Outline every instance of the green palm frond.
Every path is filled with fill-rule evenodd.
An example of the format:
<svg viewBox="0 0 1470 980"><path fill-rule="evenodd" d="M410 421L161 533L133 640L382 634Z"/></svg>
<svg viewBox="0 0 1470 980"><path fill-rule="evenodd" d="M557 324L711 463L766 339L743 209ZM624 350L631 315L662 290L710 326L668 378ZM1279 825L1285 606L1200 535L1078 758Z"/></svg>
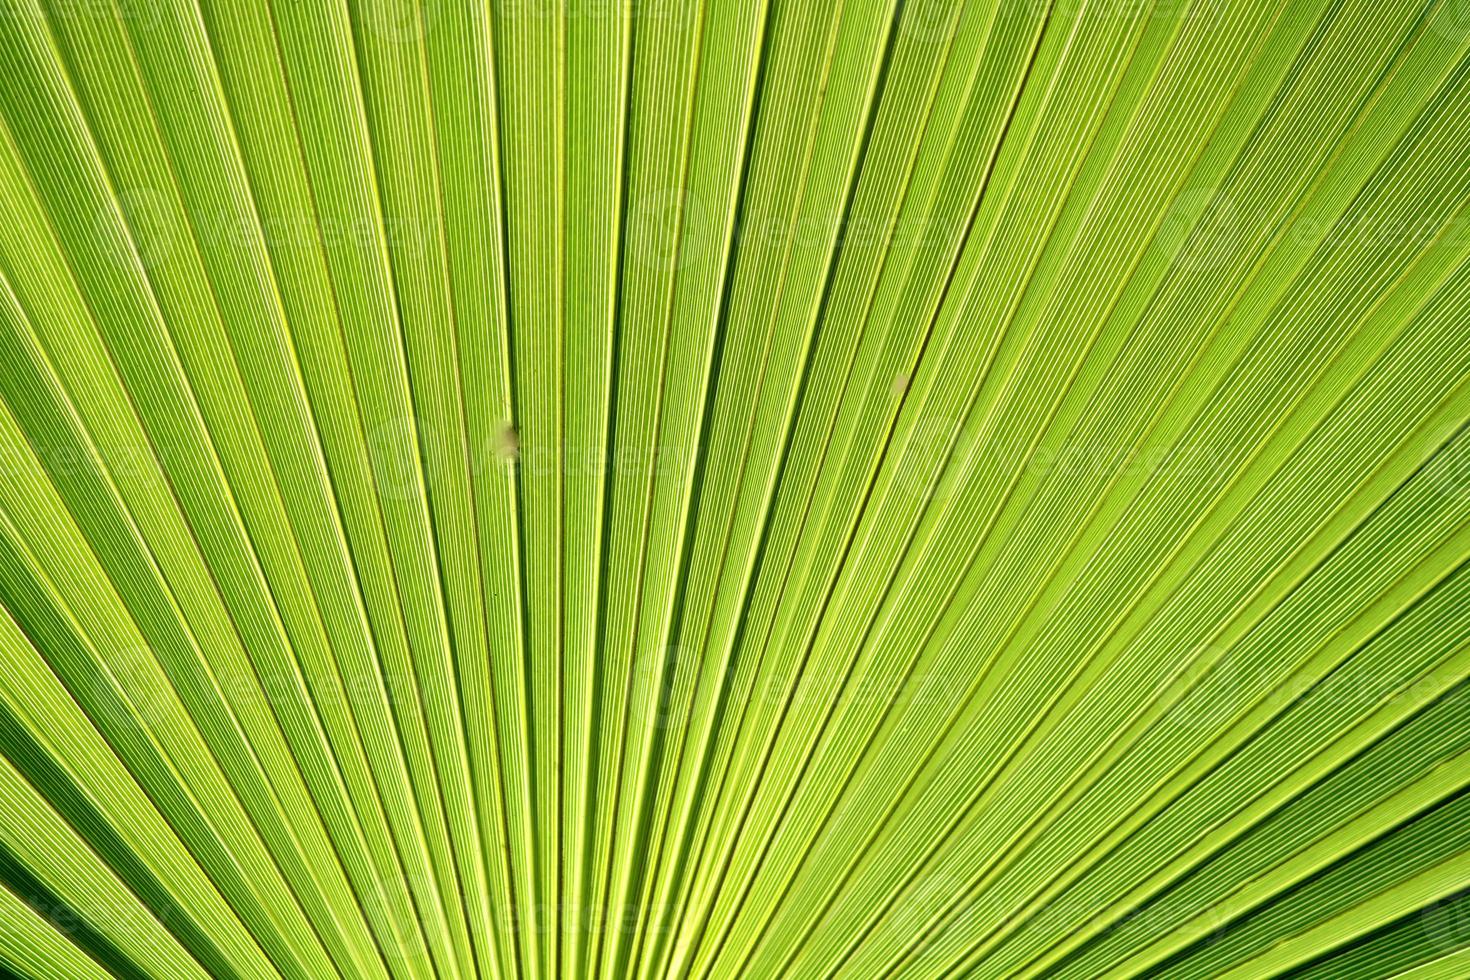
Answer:
<svg viewBox="0 0 1470 980"><path fill-rule="evenodd" d="M450 980L457 978L1462 978L1470 972L1470 7L1450 0L3 0L0 49L0 977Z"/></svg>

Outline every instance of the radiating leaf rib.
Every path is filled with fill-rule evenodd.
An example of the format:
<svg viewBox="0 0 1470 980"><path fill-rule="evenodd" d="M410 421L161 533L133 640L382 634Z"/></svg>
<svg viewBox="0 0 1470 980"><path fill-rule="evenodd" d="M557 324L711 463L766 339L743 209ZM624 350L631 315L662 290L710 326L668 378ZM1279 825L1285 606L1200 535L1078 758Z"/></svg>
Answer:
<svg viewBox="0 0 1470 980"><path fill-rule="evenodd" d="M120 976L145 977L156 973L201 978L208 976L86 847L64 822L23 780L9 764L0 767L0 804L9 816L5 839L0 842L0 873L7 888L24 898L34 908L67 930L86 951ZM36 874L44 864L45 880Z"/></svg>
<svg viewBox="0 0 1470 980"><path fill-rule="evenodd" d="M29 980L34 977L55 976L75 977L79 980L100 980L115 975L96 960L89 957L82 947L54 928L31 907L8 889L0 889L0 971L7 976Z"/></svg>

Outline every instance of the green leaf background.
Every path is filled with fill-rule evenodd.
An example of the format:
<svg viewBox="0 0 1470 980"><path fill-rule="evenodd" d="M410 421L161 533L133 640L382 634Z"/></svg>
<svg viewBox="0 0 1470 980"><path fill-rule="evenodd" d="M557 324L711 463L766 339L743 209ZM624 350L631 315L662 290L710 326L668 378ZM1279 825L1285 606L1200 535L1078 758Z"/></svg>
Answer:
<svg viewBox="0 0 1470 980"><path fill-rule="evenodd" d="M1470 5L1453 0L4 0L0 5L0 976L32 978L758 978L1470 977Z"/></svg>

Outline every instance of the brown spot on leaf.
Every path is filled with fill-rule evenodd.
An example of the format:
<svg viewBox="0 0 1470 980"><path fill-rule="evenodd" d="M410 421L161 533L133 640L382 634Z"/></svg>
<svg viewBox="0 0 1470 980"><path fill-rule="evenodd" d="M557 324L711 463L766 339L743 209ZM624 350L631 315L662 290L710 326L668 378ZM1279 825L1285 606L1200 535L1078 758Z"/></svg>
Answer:
<svg viewBox="0 0 1470 980"><path fill-rule="evenodd" d="M513 423L505 423L498 432L495 439L495 452L497 457L503 460L514 460L518 458L520 453L520 446L518 432Z"/></svg>

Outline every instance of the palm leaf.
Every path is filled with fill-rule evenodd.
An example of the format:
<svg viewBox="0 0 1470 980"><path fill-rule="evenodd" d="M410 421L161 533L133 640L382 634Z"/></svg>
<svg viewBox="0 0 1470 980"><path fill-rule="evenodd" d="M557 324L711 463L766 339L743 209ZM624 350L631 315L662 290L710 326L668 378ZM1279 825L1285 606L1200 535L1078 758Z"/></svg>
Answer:
<svg viewBox="0 0 1470 980"><path fill-rule="evenodd" d="M881 977L1460 977L1470 972L1470 22L1461 0L833 0L146 0L7 0L0 30L0 762L0 975L30 978Z"/></svg>

